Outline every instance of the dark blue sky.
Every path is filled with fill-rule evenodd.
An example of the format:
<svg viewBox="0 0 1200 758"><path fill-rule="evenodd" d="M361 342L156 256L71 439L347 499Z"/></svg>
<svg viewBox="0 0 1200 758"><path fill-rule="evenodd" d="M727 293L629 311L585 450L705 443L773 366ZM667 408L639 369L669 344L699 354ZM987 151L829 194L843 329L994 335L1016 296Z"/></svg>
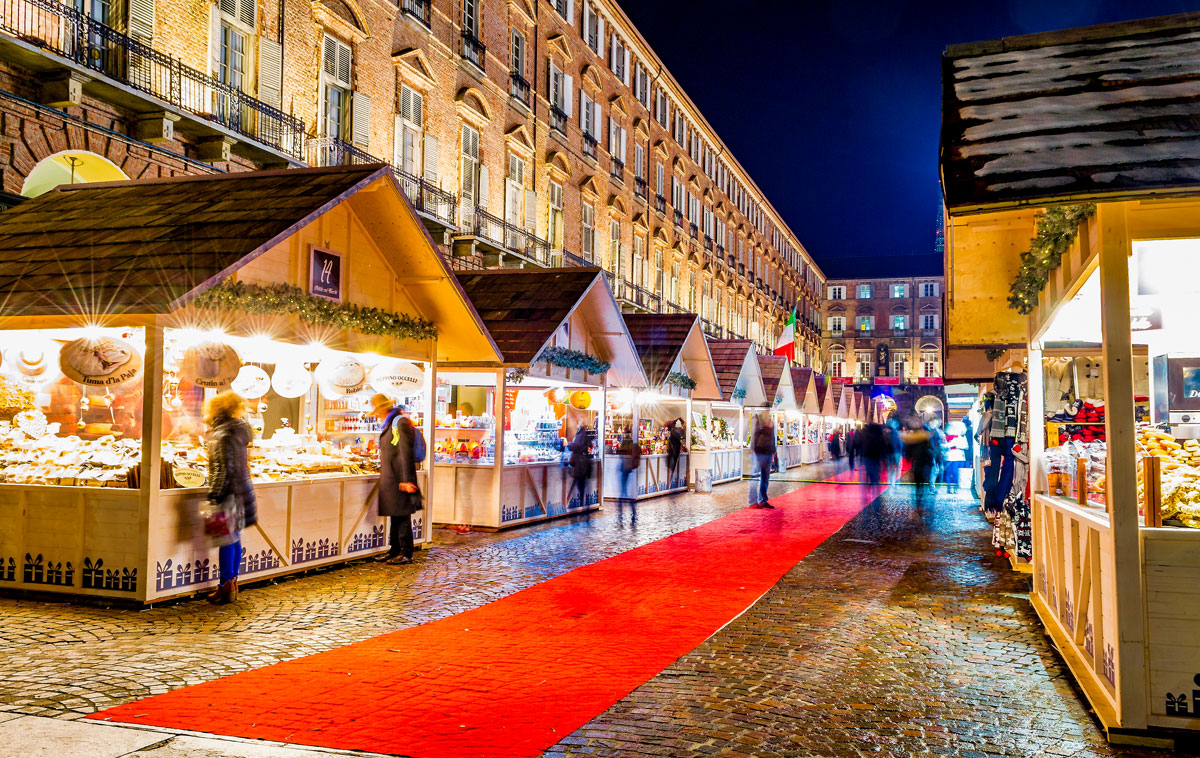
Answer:
<svg viewBox="0 0 1200 758"><path fill-rule="evenodd" d="M1100 23L1200 10L1200 0L922 0L763 0L670 2L666 0L617 0L827 274L841 275L836 258L926 254L932 251L940 199L937 183L937 151L940 116L940 56L946 45Z"/></svg>

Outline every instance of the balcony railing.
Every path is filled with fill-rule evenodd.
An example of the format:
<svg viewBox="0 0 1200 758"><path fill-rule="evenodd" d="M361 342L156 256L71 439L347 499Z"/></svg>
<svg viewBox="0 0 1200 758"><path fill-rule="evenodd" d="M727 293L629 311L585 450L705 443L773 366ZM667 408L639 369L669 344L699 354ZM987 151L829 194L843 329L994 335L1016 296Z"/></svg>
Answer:
<svg viewBox="0 0 1200 758"><path fill-rule="evenodd" d="M715 248L717 257L723 260L726 260L726 250L724 246L718 243ZM727 260L731 266L734 262L733 256L731 254Z"/></svg>
<svg viewBox="0 0 1200 758"><path fill-rule="evenodd" d="M530 107L530 85L520 74L514 71L510 75L510 96L515 99L527 107Z"/></svg>
<svg viewBox="0 0 1200 758"><path fill-rule="evenodd" d="M693 239L698 239L699 235L699 228L697 224L693 222L689 222L689 228L690 234Z"/></svg>
<svg viewBox="0 0 1200 758"><path fill-rule="evenodd" d="M566 135L566 126L568 119L567 113L555 105L550 105L550 126L552 130L564 136Z"/></svg>
<svg viewBox="0 0 1200 758"><path fill-rule="evenodd" d="M400 0L400 7L403 13L416 19L428 28L431 28L430 13L431 0Z"/></svg>
<svg viewBox="0 0 1200 758"><path fill-rule="evenodd" d="M583 135L583 154L587 157L595 159L597 155L598 141L595 137L585 132Z"/></svg>
<svg viewBox="0 0 1200 758"><path fill-rule="evenodd" d="M666 210L666 198L660 194L655 194L655 210L659 213L665 214Z"/></svg>
<svg viewBox="0 0 1200 758"><path fill-rule="evenodd" d="M675 226L679 227L680 229L684 229L684 217L682 212L678 209L673 209L673 218Z"/></svg>
<svg viewBox="0 0 1200 758"><path fill-rule="evenodd" d="M648 184L645 178L639 176L635 176L634 183L634 190L639 199L645 200L648 194Z"/></svg>
<svg viewBox="0 0 1200 758"><path fill-rule="evenodd" d="M455 220L457 208L457 201L454 195L436 187L423 178L414 176L394 167L393 173L401 187L416 209L434 217L451 227L455 226Z"/></svg>
<svg viewBox="0 0 1200 758"><path fill-rule="evenodd" d="M703 243L704 249L710 252L714 251L714 241L712 237L707 234L705 234L703 238Z"/></svg>
<svg viewBox="0 0 1200 758"><path fill-rule="evenodd" d="M625 164L618 159L612 157L610 170L611 178L623 184L624 182L624 176Z"/></svg>
<svg viewBox="0 0 1200 758"><path fill-rule="evenodd" d="M661 299L651 291L622 278L618 278L615 283L615 294L618 299L652 312L658 312L661 305Z"/></svg>
<svg viewBox="0 0 1200 758"><path fill-rule="evenodd" d="M485 209L476 207L464 220L464 228L479 238L486 240L494 245L507 249L543 266L551 265L549 243L539 238L519 225L511 223L489 212Z"/></svg>
<svg viewBox="0 0 1200 758"><path fill-rule="evenodd" d="M0 0L0 31L59 56L115 81L164 101L173 106L301 160L304 155L304 126L303 121L181 62L173 57L96 21L67 5L51 0Z"/></svg>
<svg viewBox="0 0 1200 758"><path fill-rule="evenodd" d="M462 56L482 71L485 71L486 47L474 33L468 30L462 30Z"/></svg>
<svg viewBox="0 0 1200 758"><path fill-rule="evenodd" d="M360 165L384 162L354 145L339 138L331 137L322 137L308 140L308 161L310 165L326 167L331 166Z"/></svg>
<svg viewBox="0 0 1200 758"><path fill-rule="evenodd" d="M588 267L596 265L587 260L564 249L559 249L550 251L550 265L556 267Z"/></svg>

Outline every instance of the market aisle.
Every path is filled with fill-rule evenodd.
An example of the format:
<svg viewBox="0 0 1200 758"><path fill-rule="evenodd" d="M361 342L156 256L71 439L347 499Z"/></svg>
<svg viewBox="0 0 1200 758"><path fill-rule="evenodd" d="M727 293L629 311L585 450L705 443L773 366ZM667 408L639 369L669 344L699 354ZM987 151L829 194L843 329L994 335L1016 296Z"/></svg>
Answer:
<svg viewBox="0 0 1200 758"><path fill-rule="evenodd" d="M164 694L96 714L95 718L305 744L419 756L535 756L657 674L749 607L803 557L858 513L863 503L862 486L815 484L776 498L777 511L744 510L579 569L467 613L315 655Z"/></svg>

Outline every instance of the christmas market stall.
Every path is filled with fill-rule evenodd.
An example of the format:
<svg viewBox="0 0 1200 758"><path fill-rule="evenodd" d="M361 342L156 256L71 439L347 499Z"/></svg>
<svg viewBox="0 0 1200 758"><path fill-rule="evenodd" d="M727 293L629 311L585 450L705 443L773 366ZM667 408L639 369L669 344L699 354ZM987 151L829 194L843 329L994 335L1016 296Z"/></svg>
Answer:
<svg viewBox="0 0 1200 758"><path fill-rule="evenodd" d="M621 497L621 475L631 476L639 498L650 497L687 490L690 472L700 470L709 483L716 473L724 474L728 460L715 460L718 451L709 448L707 402L722 397L709 349L696 314L625 314L625 321L636 348L649 388L641 391L626 386L609 395L606 437L607 498ZM628 444L640 445L640 459L636 472L630 472ZM679 457L673 460L670 454L672 433L682 445Z"/></svg>
<svg viewBox="0 0 1200 758"><path fill-rule="evenodd" d="M758 360L752 340L738 339L721 340L709 339L708 344L721 387L722 399L709 404L709 451L717 453L712 466L714 484L737 480L752 473L749 445L749 436L754 414L768 406Z"/></svg>
<svg viewBox="0 0 1200 758"><path fill-rule="evenodd" d="M1200 18L1186 14L953 47L945 52L941 167L947 211L946 374L955 380L992 384L984 405L991 432L983 475L988 506L995 514L996 544L1032 562L1031 604L1112 741L1165 747L1200 728L1200 647L1194 640L1200 614L1200 317L1200 178L1192 167L1199 130L1193 113L1179 117L1178 83L1200 78ZM1071 88L1062 88L1063 69L1070 68Z"/></svg>
<svg viewBox="0 0 1200 758"><path fill-rule="evenodd" d="M459 273L459 281L504 358L499 362L481 353L479 359L461 359L440 364L432 453L435 485L445 496L434 505L434 522L494 529L539 521L598 508L603 499L606 395L614 386L642 390L647 384L634 346L604 274L597 267L535 270L507 269ZM567 467L574 441L586 446ZM582 488L575 486L577 471Z"/></svg>
<svg viewBox="0 0 1200 758"><path fill-rule="evenodd" d="M777 442L777 465L781 471L789 467L788 460L796 461L793 465L799 465L801 444L802 440L800 419L787 358L774 355L766 356L760 355L758 358L766 396L770 405L769 411L776 430Z"/></svg>
<svg viewBox="0 0 1200 758"><path fill-rule="evenodd" d="M791 367L790 372L792 381L796 410L789 412L790 420L798 424L799 445L789 449L788 454L794 458L787 463L789 468L801 464L817 463L820 459L820 442L812 442L808 433L814 418L819 418L819 407L816 400L815 373L810 367Z"/></svg>
<svg viewBox="0 0 1200 758"><path fill-rule="evenodd" d="M827 459L831 456L828 442L831 436L838 427L837 408L837 399L848 384L830 381L828 377L817 375L814 379L821 423L820 438L822 459Z"/></svg>
<svg viewBox="0 0 1200 758"><path fill-rule="evenodd" d="M241 577L251 581L385 551L387 521L376 514L377 432L365 403L375 391L412 404L418 426L431 418L416 400L432 385L437 361L497 352L387 167L367 166L252 173L64 186L0 214L0 252L7 275L2 282L0 394L0 588L107 597L146 603L211 587L217 580L216 549L205 533L200 511L207 495L208 461L202 405L218 391L230 390L244 397L253 434L248 457L258 505L258 523L243 531ZM429 522L420 511L411 523L417 542L429 540ZM427 503L440 497L421 473Z"/></svg>

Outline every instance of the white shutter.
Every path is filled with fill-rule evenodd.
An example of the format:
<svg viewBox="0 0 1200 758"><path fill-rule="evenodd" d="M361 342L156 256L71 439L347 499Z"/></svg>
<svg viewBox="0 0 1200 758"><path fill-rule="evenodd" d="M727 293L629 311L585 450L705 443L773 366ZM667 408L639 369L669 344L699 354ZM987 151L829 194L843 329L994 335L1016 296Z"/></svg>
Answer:
<svg viewBox="0 0 1200 758"><path fill-rule="evenodd" d="M580 113L580 125L584 133L589 133L588 123L588 119L590 115L590 99L588 95L581 90L580 97L581 106Z"/></svg>
<svg viewBox="0 0 1200 758"><path fill-rule="evenodd" d="M423 94L415 91L403 84L401 90L401 117L419 129L423 126Z"/></svg>
<svg viewBox="0 0 1200 758"><path fill-rule="evenodd" d="M370 98L366 94L353 90L351 103L352 113L352 122L351 129L353 142L364 149L369 148L370 140Z"/></svg>
<svg viewBox="0 0 1200 758"><path fill-rule="evenodd" d="M282 45L273 39L261 38L259 42L259 63L258 84L259 98L275 108L282 108Z"/></svg>
<svg viewBox="0 0 1200 758"><path fill-rule="evenodd" d="M623 52L624 59L623 80L625 85L629 86L631 81L630 58L630 50L626 47Z"/></svg>
<svg viewBox="0 0 1200 758"><path fill-rule="evenodd" d="M252 29L255 29L257 4L256 0L240 0L237 17L239 21Z"/></svg>
<svg viewBox="0 0 1200 758"><path fill-rule="evenodd" d="M130 36L148 43L152 40L154 28L155 10L155 0L130 0L129 11L129 30Z"/></svg>
<svg viewBox="0 0 1200 758"><path fill-rule="evenodd" d="M619 57L618 44L618 40L617 35L613 34L610 38L610 42L608 54L608 63L611 69L615 69L617 65Z"/></svg>
<svg viewBox="0 0 1200 758"><path fill-rule="evenodd" d="M564 85L564 97L563 102L565 107L564 109L568 118L572 117L573 101L573 77L569 75L564 75L563 79Z"/></svg>
<svg viewBox="0 0 1200 758"><path fill-rule="evenodd" d="M323 42L322 66L325 74L333 78L337 78L337 47L338 43L331 37L325 36Z"/></svg>
<svg viewBox="0 0 1200 758"><path fill-rule="evenodd" d="M526 230L533 232L536 227L536 217L537 199L536 192L526 189L525 194L524 223Z"/></svg>
<svg viewBox="0 0 1200 758"><path fill-rule="evenodd" d="M567 15L568 21L573 22L574 14L574 0L567 0Z"/></svg>
<svg viewBox="0 0 1200 758"><path fill-rule="evenodd" d="M489 204L489 173L487 165L478 165L478 198L477 203L479 207L486 209Z"/></svg>
<svg viewBox="0 0 1200 758"><path fill-rule="evenodd" d="M232 18L238 18L237 7L237 0L219 0L218 5L220 12Z"/></svg>
<svg viewBox="0 0 1200 758"><path fill-rule="evenodd" d="M437 138L432 135L426 135L424 139L424 150L423 159L425 180L433 184L437 184L438 143Z"/></svg>
<svg viewBox="0 0 1200 758"><path fill-rule="evenodd" d="M617 149L619 145L619 140L617 136L617 128L615 120L610 114L608 121L609 128L608 131L608 149L611 156L616 157L618 153Z"/></svg>
<svg viewBox="0 0 1200 758"><path fill-rule="evenodd" d="M619 152L622 163L626 163L626 157L627 153L626 148L626 131L623 127L619 129L620 145Z"/></svg>
<svg viewBox="0 0 1200 758"><path fill-rule="evenodd" d="M351 78L351 49L343 44L337 43L338 53L338 66L337 75L339 80L349 85Z"/></svg>
<svg viewBox="0 0 1200 758"><path fill-rule="evenodd" d="M603 41L605 33L605 22L603 17L601 15L598 19L597 49L596 51L598 55L603 55Z"/></svg>
<svg viewBox="0 0 1200 758"><path fill-rule="evenodd" d="M212 5L210 13L210 63L211 69L210 73L215 77L219 75L221 64L221 29L220 12L218 7ZM211 108L213 104L207 104L205 107Z"/></svg>
<svg viewBox="0 0 1200 758"><path fill-rule="evenodd" d="M581 21L581 37L588 45L588 34L590 27L591 8L589 3L585 1L583 4L583 11Z"/></svg>

